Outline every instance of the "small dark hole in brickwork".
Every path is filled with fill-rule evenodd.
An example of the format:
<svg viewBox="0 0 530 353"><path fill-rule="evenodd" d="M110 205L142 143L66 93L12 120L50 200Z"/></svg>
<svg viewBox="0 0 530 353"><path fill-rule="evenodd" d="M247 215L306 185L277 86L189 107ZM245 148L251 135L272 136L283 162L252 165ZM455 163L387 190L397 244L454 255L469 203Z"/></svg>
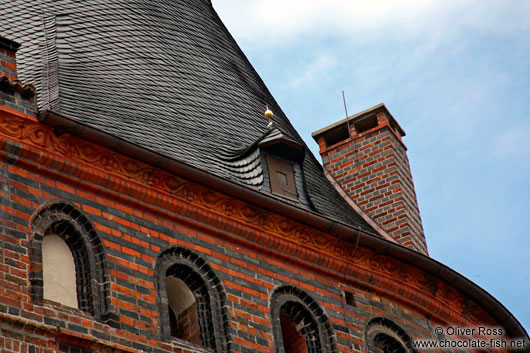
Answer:
<svg viewBox="0 0 530 353"><path fill-rule="evenodd" d="M349 134L348 129L346 124L344 124L340 126L327 132L324 136L325 142L326 142L326 146L330 146L345 140L349 138Z"/></svg>
<svg viewBox="0 0 530 353"><path fill-rule="evenodd" d="M355 128L358 133L361 133L376 127L378 126L378 122L377 117L374 115L363 119L354 123Z"/></svg>
<svg viewBox="0 0 530 353"><path fill-rule="evenodd" d="M345 291L345 300L346 304L347 304L351 306L356 306L354 295L352 293L348 292Z"/></svg>

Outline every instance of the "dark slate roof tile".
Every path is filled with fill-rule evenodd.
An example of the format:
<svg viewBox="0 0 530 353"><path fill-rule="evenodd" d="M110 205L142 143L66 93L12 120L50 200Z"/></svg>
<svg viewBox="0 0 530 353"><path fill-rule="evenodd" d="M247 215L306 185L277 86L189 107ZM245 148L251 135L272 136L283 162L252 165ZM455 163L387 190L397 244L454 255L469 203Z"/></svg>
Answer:
<svg viewBox="0 0 530 353"><path fill-rule="evenodd" d="M268 131L263 113L266 103L274 112L274 127L286 138L305 147L303 166L308 199L299 205L331 218L372 231L371 227L362 220L335 191L323 175L320 164L311 153L220 20L207 0L98 0L82 2L71 0L44 0L40 1L10 0L0 2L0 29L5 36L22 44L18 54L19 77L25 82L34 83L37 88L39 109L51 109L70 118L162 154L247 186L255 190L266 176L258 168L255 155L238 166L227 164L226 155L237 155L238 151L248 150ZM259 187L260 192L271 192L265 187Z"/></svg>

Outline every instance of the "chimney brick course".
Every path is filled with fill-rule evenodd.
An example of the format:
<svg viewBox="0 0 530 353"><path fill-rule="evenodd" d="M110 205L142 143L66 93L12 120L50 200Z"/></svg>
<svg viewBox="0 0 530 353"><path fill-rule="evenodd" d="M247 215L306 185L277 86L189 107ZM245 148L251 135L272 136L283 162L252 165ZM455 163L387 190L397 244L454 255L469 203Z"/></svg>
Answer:
<svg viewBox="0 0 530 353"><path fill-rule="evenodd" d="M384 105L379 105L371 109L351 117L346 121L332 125L313 134L319 145L324 167L339 184L350 198L371 218L376 222L399 243L427 255L427 248L408 159L405 146L402 140L404 133ZM343 140L339 141L329 139L330 134L336 134L339 129L345 131Z"/></svg>
<svg viewBox="0 0 530 353"><path fill-rule="evenodd" d="M16 52L20 45L6 38L0 37L0 107L7 111L17 111L27 115L36 116L36 108L34 99L35 91L35 87L30 84L23 85L17 75L16 56Z"/></svg>

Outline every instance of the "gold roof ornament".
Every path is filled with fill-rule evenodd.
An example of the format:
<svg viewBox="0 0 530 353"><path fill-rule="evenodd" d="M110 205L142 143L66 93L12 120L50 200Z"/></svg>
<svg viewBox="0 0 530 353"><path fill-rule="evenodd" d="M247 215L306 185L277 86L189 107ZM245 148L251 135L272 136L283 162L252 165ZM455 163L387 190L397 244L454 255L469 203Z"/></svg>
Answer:
<svg viewBox="0 0 530 353"><path fill-rule="evenodd" d="M269 120L269 122L267 126L269 129L271 128L273 123L272 118L274 114L270 109L267 104L266 107L266 111L264 113L265 118Z"/></svg>

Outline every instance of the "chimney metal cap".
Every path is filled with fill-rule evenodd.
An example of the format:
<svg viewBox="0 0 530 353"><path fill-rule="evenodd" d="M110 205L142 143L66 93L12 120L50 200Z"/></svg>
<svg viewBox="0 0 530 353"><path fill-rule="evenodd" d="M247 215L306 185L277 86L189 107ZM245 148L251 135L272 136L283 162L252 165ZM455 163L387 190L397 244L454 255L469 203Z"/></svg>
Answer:
<svg viewBox="0 0 530 353"><path fill-rule="evenodd" d="M322 135L328 131L332 129L336 128L351 121L358 120L368 115L376 114L380 112L384 112L387 116L389 120L401 136L406 136L405 132L403 129L389 111L383 102L370 108L353 115L327 126L312 133L312 137L316 140Z"/></svg>

